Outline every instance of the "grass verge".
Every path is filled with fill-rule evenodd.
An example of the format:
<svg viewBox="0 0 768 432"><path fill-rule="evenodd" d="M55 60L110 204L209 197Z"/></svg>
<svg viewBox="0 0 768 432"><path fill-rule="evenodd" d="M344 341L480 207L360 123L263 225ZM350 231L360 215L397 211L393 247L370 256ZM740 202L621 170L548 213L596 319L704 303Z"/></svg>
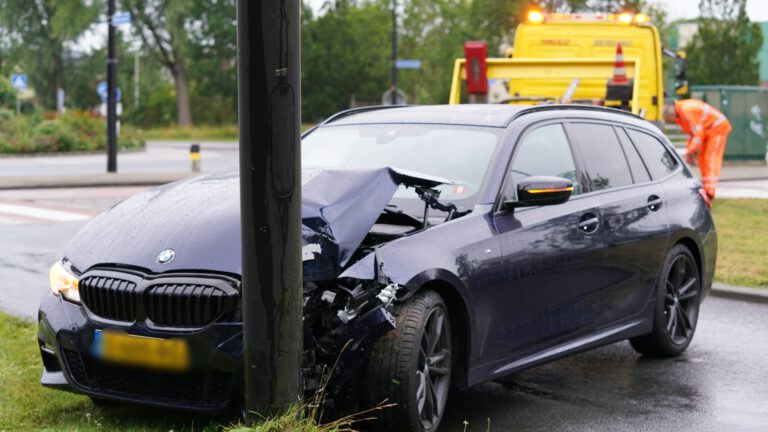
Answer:
<svg viewBox="0 0 768 432"><path fill-rule="evenodd" d="M370 417L370 413L387 407L383 405L362 413L325 424L318 424L315 420L318 412L308 407L317 406L317 400L307 406L297 406L284 415L265 419L259 424L249 428L237 424L237 418L204 416L178 411L155 409L123 404L102 403L95 405L88 397L44 388L39 383L42 366L37 345L37 325L0 313L0 431L76 431L80 432L103 431L200 431L277 432L287 431L298 432L339 432L352 431L352 425Z"/></svg>
<svg viewBox="0 0 768 432"><path fill-rule="evenodd" d="M718 234L718 260L715 276L715 280L726 284L733 285L768 289L768 200L752 199L721 199L713 201L713 214Z"/></svg>
<svg viewBox="0 0 768 432"><path fill-rule="evenodd" d="M143 130L134 129L144 140L174 140L187 141L191 140L206 141L234 141L238 139L238 125L223 125L219 126L203 125L188 128L168 127L155 128ZM301 131L303 132L315 125L306 123L301 125Z"/></svg>
<svg viewBox="0 0 768 432"><path fill-rule="evenodd" d="M88 397L48 389L41 386L39 382L42 366L37 346L36 325L0 313L0 431L79 431L83 432L119 430L124 431L223 431L229 423L229 419L196 416L188 413L149 409L135 406L118 404L99 406L94 405Z"/></svg>

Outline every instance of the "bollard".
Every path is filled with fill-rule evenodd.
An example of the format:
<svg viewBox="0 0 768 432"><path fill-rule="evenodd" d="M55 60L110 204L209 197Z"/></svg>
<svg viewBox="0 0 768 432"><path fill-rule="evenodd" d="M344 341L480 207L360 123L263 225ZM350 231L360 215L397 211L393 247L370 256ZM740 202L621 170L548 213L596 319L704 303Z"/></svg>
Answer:
<svg viewBox="0 0 768 432"><path fill-rule="evenodd" d="M191 170L194 172L199 172L201 167L201 161L200 144L195 143L190 146L190 151L189 156L191 164Z"/></svg>

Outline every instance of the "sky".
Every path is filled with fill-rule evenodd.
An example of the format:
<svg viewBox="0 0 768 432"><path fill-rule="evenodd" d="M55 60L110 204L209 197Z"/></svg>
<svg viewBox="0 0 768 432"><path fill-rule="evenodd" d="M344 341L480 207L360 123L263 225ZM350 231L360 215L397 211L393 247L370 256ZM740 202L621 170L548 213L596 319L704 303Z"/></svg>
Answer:
<svg viewBox="0 0 768 432"><path fill-rule="evenodd" d="M669 12L670 19L694 18L698 16L698 10L699 0L661 0L657 1ZM747 12L751 21L768 21L768 1L764 0L747 0ZM313 3L322 3L322 0L308 0Z"/></svg>

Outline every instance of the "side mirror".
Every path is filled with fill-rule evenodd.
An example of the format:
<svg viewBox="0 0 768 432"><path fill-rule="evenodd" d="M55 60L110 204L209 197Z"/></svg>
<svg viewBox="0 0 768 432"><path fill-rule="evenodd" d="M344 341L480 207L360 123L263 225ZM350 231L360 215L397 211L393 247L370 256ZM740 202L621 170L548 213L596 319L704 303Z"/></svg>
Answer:
<svg viewBox="0 0 768 432"><path fill-rule="evenodd" d="M517 184L517 200L506 200L503 207L508 208L532 206L553 205L561 204L567 201L570 197L574 189L573 183L569 180L563 178L546 176L535 176L524 179Z"/></svg>

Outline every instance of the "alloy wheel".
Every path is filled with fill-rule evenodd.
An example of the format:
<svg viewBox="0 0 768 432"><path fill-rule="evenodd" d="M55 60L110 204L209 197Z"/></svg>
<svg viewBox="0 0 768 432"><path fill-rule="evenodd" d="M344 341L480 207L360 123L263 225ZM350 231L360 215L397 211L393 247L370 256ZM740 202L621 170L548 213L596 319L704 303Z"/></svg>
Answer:
<svg viewBox="0 0 768 432"><path fill-rule="evenodd" d="M666 280L666 288L664 304L664 312L666 319L666 332L671 342L677 345L685 344L693 336L698 316L698 306L700 287L698 276L695 265L688 256L679 255L670 267Z"/></svg>
<svg viewBox="0 0 768 432"><path fill-rule="evenodd" d="M420 351L416 372L418 385L416 395L420 420L425 430L432 430L439 422L443 414L450 384L451 366L451 341L449 325L446 315L441 308L433 308L427 320L420 343Z"/></svg>

